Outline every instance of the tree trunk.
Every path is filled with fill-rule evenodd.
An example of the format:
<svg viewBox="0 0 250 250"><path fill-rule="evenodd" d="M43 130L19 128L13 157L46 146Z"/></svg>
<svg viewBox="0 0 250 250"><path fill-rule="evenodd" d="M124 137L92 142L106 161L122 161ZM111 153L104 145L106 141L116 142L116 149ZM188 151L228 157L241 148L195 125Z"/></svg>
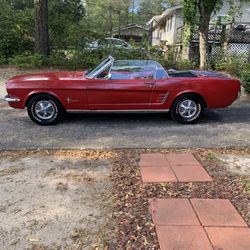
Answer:
<svg viewBox="0 0 250 250"><path fill-rule="evenodd" d="M205 6L204 1L200 0L202 1L199 1L200 21L199 32L199 39L200 57L200 68L203 69L203 70L208 68L208 35L210 18L212 11L211 12L206 9Z"/></svg>
<svg viewBox="0 0 250 250"><path fill-rule="evenodd" d="M118 11L118 27L119 25L118 30L118 36L120 39L121 35L121 11Z"/></svg>
<svg viewBox="0 0 250 250"><path fill-rule="evenodd" d="M199 31L199 38L200 54L200 68L203 69L203 70L208 68L208 44L207 40L208 36L207 34L209 33L205 30L207 29L205 27L204 29Z"/></svg>
<svg viewBox="0 0 250 250"><path fill-rule="evenodd" d="M34 0L36 17L35 20L35 49L34 47L35 53L37 53L42 55L46 58L49 54L49 43L48 24L48 0Z"/></svg>
<svg viewBox="0 0 250 250"><path fill-rule="evenodd" d="M134 24L134 20L135 6L135 0L132 0L132 20L131 24Z"/></svg>
<svg viewBox="0 0 250 250"><path fill-rule="evenodd" d="M227 31L227 29L226 25L222 25L221 40L221 41L223 52L226 51L227 51L228 47Z"/></svg>
<svg viewBox="0 0 250 250"><path fill-rule="evenodd" d="M112 10L113 12L112 8L112 4L110 0L108 2L108 21L109 25L108 23L109 27L109 36L112 37L113 33L113 23Z"/></svg>
<svg viewBox="0 0 250 250"><path fill-rule="evenodd" d="M181 56L183 60L191 60L190 51L190 42L187 46L183 46Z"/></svg>
<svg viewBox="0 0 250 250"><path fill-rule="evenodd" d="M186 60L190 60L190 48L192 40L192 26L190 24L186 23L186 25L185 23L182 32L181 30L182 34L182 47L183 45L182 52L182 59Z"/></svg>
<svg viewBox="0 0 250 250"><path fill-rule="evenodd" d="M208 67L208 43L209 43L208 39L209 25L212 12L215 10L216 5L220 3L220 1L218 0L199 0L198 3L200 18L199 31L200 59L200 68L203 69L207 69Z"/></svg>

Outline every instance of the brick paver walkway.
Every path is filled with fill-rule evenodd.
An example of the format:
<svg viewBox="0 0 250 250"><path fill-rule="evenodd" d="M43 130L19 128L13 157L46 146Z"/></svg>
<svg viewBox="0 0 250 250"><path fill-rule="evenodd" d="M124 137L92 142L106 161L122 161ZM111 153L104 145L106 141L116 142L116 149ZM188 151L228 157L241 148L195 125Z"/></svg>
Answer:
<svg viewBox="0 0 250 250"><path fill-rule="evenodd" d="M149 199L151 213L154 224L155 224L161 250L172 250L176 249L181 250L250 250L250 230L245 222L234 207L229 200L219 199ZM139 164L143 182L150 182L154 183L163 182L194 182L213 181L207 172L191 153L178 153L180 154L170 153L165 155L158 153L150 153L146 154L142 154Z"/></svg>
<svg viewBox="0 0 250 250"><path fill-rule="evenodd" d="M142 176L143 182L178 182L195 182L212 181L211 177L210 177L206 171L202 166L191 153L181 153L177 154L171 153L165 155L158 153L150 153L146 154L142 154L139 164Z"/></svg>
<svg viewBox="0 0 250 250"><path fill-rule="evenodd" d="M220 249L227 250L250 250L250 230L247 225L230 202L229 200L211 199L153 199L148 202L150 202L150 208L154 224L155 224L161 250L171 250L175 249L192 250Z"/></svg>

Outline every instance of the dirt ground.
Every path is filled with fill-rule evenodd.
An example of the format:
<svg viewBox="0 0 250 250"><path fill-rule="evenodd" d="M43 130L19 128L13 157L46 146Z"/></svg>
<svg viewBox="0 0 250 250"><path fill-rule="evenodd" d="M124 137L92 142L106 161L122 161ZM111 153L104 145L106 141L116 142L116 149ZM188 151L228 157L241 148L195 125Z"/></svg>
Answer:
<svg viewBox="0 0 250 250"><path fill-rule="evenodd" d="M250 176L250 156L237 156L230 154L226 155L217 155L217 158L222 161L223 164L227 166L228 170L235 174L242 175Z"/></svg>
<svg viewBox="0 0 250 250"><path fill-rule="evenodd" d="M56 154L41 155L40 153L30 153L23 157L12 155L0 155L0 250L17 249L93 249L97 246L105 244L106 236L105 226L109 220L110 208L108 202L108 196L111 185L110 178L111 165L109 157L105 157L102 159L96 159L88 156L82 157L75 157L70 155Z"/></svg>

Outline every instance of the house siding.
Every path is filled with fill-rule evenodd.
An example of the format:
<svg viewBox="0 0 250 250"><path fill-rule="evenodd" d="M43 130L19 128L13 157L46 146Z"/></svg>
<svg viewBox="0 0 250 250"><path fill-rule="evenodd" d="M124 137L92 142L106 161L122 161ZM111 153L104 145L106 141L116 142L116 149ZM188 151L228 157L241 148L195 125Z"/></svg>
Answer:
<svg viewBox="0 0 250 250"><path fill-rule="evenodd" d="M166 16L164 22L166 22L165 28L163 30L161 27L158 22L154 21L152 25L154 27L152 33L152 45L162 45L160 44L169 45L174 45L178 42L177 35L177 29L183 26L183 13L182 8L180 8L173 11ZM239 0L235 0L235 4L242 7L241 8L242 15L235 19L236 24L237 23L248 23L250 27L250 3L242 2L241 4ZM222 8L217 12L212 15L211 21L215 20L220 16L224 16L228 15L228 12L230 8L230 6L228 2L224 2ZM168 28L168 20L172 15L172 28L170 31Z"/></svg>
<svg viewBox="0 0 250 250"><path fill-rule="evenodd" d="M239 0L235 0L235 6L241 7L240 10L240 11L242 14L235 18L235 22L240 23L245 23L249 22L250 24L250 3L248 2L242 2L242 4ZM218 16L224 16L228 15L229 9L230 11L230 6L229 2L225 1L224 2L222 8L217 12L213 14L211 19L214 20L216 20Z"/></svg>

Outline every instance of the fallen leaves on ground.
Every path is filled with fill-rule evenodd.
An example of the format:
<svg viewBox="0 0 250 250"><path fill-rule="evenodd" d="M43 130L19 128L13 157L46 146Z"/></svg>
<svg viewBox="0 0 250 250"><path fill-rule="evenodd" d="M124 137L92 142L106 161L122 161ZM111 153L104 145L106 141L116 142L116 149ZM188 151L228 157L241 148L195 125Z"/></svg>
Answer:
<svg viewBox="0 0 250 250"><path fill-rule="evenodd" d="M232 153L236 155L249 154L250 150L245 148L238 149L197 149L141 150L120 150L118 157L114 162L112 174L113 187L112 192L114 203L114 209L113 218L116 223L115 236L111 243L113 247L109 249L159 249L159 245L155 229L151 217L149 209L148 199L159 198L207 198L212 199L216 198L229 199L239 212L246 222L250 225L249 210L249 196L245 191L242 184L242 178L228 172L225 167L215 156L217 153L224 154ZM213 179L213 183L173 183L151 184L143 184L141 178L138 163L142 152L160 152L164 153L173 152L192 152L201 163Z"/></svg>

